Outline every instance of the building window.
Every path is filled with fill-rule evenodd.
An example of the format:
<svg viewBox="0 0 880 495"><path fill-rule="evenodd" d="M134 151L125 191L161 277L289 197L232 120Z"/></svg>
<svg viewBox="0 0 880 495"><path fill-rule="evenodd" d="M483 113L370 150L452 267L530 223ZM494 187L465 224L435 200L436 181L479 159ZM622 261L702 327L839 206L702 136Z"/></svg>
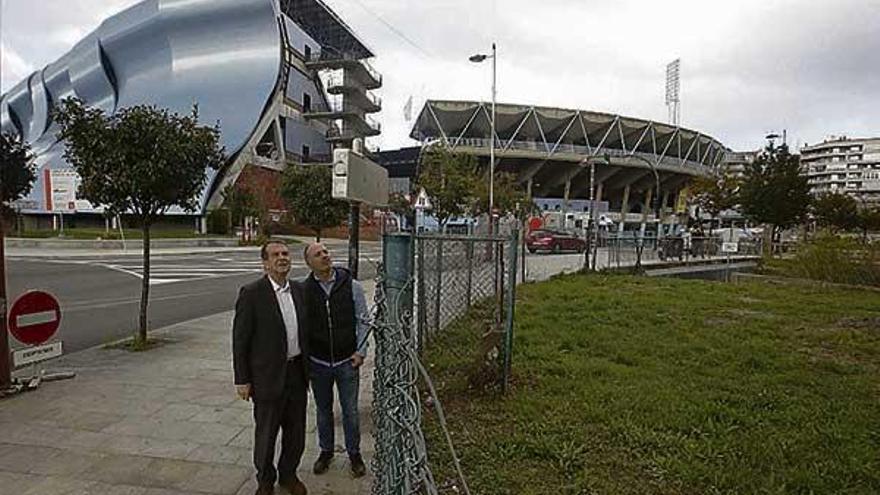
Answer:
<svg viewBox="0 0 880 495"><path fill-rule="evenodd" d="M302 145L302 158L303 162L305 162L309 160L310 156L310 147L307 145Z"/></svg>
<svg viewBox="0 0 880 495"><path fill-rule="evenodd" d="M306 61L312 60L311 59L311 48L309 45L305 45L304 48L304 57Z"/></svg>
<svg viewBox="0 0 880 495"><path fill-rule="evenodd" d="M307 113L311 111L311 98L309 94L305 93L303 93L303 113Z"/></svg>

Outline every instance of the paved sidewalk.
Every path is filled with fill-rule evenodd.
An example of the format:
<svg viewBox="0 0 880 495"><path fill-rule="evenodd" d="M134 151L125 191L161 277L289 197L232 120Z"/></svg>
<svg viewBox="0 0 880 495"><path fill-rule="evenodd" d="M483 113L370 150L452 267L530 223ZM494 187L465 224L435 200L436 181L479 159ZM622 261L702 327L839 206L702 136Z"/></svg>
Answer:
<svg viewBox="0 0 880 495"><path fill-rule="evenodd" d="M161 347L141 353L95 348L51 362L47 369L77 371L76 379L42 384L38 390L0 401L0 495L98 494L103 495L250 494L256 490L252 461L253 423L251 404L235 398L232 383L231 360L231 311L167 327L151 334L169 341ZM343 452L343 435L337 410L337 456L328 473L317 477L309 471L318 451L315 429L314 406L310 395L306 450L299 474L311 494L370 494L371 475L355 481L349 473L347 457ZM374 453L371 416L373 353L362 370L360 405L363 454L369 468ZM372 292L372 283L367 282L368 298Z"/></svg>

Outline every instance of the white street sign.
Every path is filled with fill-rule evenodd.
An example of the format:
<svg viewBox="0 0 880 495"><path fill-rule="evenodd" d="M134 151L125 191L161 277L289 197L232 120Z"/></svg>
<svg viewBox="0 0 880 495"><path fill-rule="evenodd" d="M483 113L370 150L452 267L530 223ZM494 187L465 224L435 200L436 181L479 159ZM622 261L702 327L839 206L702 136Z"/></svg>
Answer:
<svg viewBox="0 0 880 495"><path fill-rule="evenodd" d="M734 242L723 242L722 245L722 252L725 253L737 253L738 251L738 243Z"/></svg>
<svg viewBox="0 0 880 495"><path fill-rule="evenodd" d="M418 210L428 210L432 209L432 205L426 191L422 188L417 196L415 203L414 208Z"/></svg>
<svg viewBox="0 0 880 495"><path fill-rule="evenodd" d="M62 342L58 341L51 344L36 347L32 347L18 350L13 353L13 363L17 367L61 356L63 353Z"/></svg>

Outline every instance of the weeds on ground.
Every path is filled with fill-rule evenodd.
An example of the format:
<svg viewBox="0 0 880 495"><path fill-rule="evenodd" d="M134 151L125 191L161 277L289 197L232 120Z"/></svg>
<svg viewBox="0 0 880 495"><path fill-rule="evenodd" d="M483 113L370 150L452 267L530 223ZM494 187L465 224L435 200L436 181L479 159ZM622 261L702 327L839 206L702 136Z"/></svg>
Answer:
<svg viewBox="0 0 880 495"><path fill-rule="evenodd" d="M865 243L853 238L843 238L835 236L824 236L798 250L792 258L768 259L764 261L765 273L800 278L804 278L834 283L880 286L880 243Z"/></svg>
<svg viewBox="0 0 880 495"><path fill-rule="evenodd" d="M512 391L505 397L485 393L468 382L464 357L475 353L477 334L463 325L452 328L440 345L431 345L426 353L473 494L563 494L880 493L880 294L868 291L746 284L730 285L710 282L600 275L578 275L520 287L514 342ZM451 460L429 405L424 412L431 463L440 485L450 488L455 482Z"/></svg>

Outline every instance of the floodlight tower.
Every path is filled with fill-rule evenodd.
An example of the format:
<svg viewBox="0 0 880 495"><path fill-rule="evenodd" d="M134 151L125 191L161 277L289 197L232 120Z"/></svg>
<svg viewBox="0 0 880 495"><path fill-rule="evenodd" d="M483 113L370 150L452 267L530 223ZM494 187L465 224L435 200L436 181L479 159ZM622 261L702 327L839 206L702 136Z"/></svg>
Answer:
<svg viewBox="0 0 880 495"><path fill-rule="evenodd" d="M667 65L666 72L666 104L668 108L669 119L669 123L675 126L680 125L680 59L677 59Z"/></svg>

